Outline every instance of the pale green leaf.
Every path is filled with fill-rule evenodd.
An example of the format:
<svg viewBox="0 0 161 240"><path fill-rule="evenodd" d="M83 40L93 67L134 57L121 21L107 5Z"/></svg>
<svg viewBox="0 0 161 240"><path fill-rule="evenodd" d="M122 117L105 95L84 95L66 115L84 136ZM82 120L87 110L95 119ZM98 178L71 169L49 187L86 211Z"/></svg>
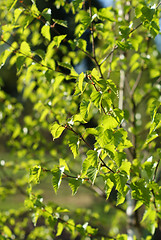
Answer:
<svg viewBox="0 0 161 240"><path fill-rule="evenodd" d="M99 91L93 90L93 91L90 97L91 100L97 108L100 108L101 105L102 95Z"/></svg>
<svg viewBox="0 0 161 240"><path fill-rule="evenodd" d="M81 2L82 4L83 0L74 0L72 1L74 8L75 11L78 10L79 5L81 9L82 5ZM80 4L81 4L81 5L80 6Z"/></svg>
<svg viewBox="0 0 161 240"><path fill-rule="evenodd" d="M53 137L53 140L60 137L60 136L64 130L65 128L57 123L55 122L51 127L51 133Z"/></svg>
<svg viewBox="0 0 161 240"><path fill-rule="evenodd" d="M46 39L50 41L51 39L50 31L50 27L47 23L47 25L44 25L41 29L41 33Z"/></svg>
<svg viewBox="0 0 161 240"><path fill-rule="evenodd" d="M120 168L118 169L121 171L125 171L126 172L128 176L130 176L130 172L131 164L129 161L125 160L126 161L123 161Z"/></svg>
<svg viewBox="0 0 161 240"><path fill-rule="evenodd" d="M97 152L93 150L89 150L87 153L87 158L84 160L82 168L83 169L82 172L82 176L84 177L86 175L87 171L88 170L90 166L97 167L98 159L98 154Z"/></svg>
<svg viewBox="0 0 161 240"><path fill-rule="evenodd" d="M8 57L11 55L12 51L9 50L11 49L7 49L1 54L0 59L0 69L3 67Z"/></svg>
<svg viewBox="0 0 161 240"><path fill-rule="evenodd" d="M83 99L81 102L80 107L80 113L83 119L85 118L85 120L88 116L90 108L91 102L87 100Z"/></svg>
<svg viewBox="0 0 161 240"><path fill-rule="evenodd" d="M102 20L107 20L112 22L116 22L116 19L114 17L114 13L112 12L110 7L106 7L108 8L101 8L98 12L98 17Z"/></svg>
<svg viewBox="0 0 161 240"><path fill-rule="evenodd" d="M36 165L35 167L34 165L34 167L30 169L30 175L29 182L33 182L37 184L38 182L39 184L40 179L39 181L41 172L41 166Z"/></svg>
<svg viewBox="0 0 161 240"><path fill-rule="evenodd" d="M52 42L56 45L55 46L59 47L61 42L65 39L67 35L59 35L61 36L56 36L54 37Z"/></svg>
<svg viewBox="0 0 161 240"><path fill-rule="evenodd" d="M151 195L150 191L147 187L146 183L144 179L140 179L136 181L131 183L132 192L132 196L133 198L142 202L146 205L148 206L150 202Z"/></svg>
<svg viewBox="0 0 161 240"><path fill-rule="evenodd" d="M6 236L4 239L7 237L7 238L11 238L12 236L12 232L9 227L5 225L6 226L3 226L2 234L5 236ZM3 239L3 237L1 238Z"/></svg>
<svg viewBox="0 0 161 240"><path fill-rule="evenodd" d="M52 19L55 23L62 26L67 28L68 26L67 21L66 20Z"/></svg>
<svg viewBox="0 0 161 240"><path fill-rule="evenodd" d="M20 135L21 131L21 126L20 125L16 125L14 129L14 131L12 137L14 139L18 137Z"/></svg>
<svg viewBox="0 0 161 240"><path fill-rule="evenodd" d="M64 166L59 168L60 167L56 167L56 165L52 170L52 174L53 176L52 181L53 187L55 191L56 194L60 186L62 179L62 175L64 171L65 167Z"/></svg>
<svg viewBox="0 0 161 240"><path fill-rule="evenodd" d="M60 236L61 235L64 228L64 224L60 222L58 222L57 228L57 232L56 236Z"/></svg>
<svg viewBox="0 0 161 240"><path fill-rule="evenodd" d="M16 22L22 12L22 9L20 8L16 8L14 11L14 16L15 22Z"/></svg>
<svg viewBox="0 0 161 240"><path fill-rule="evenodd" d="M117 189L122 195L125 189L125 186L127 182L128 179L126 174L122 172L118 172L120 173L115 173L114 175L116 183L116 191Z"/></svg>
<svg viewBox="0 0 161 240"><path fill-rule="evenodd" d="M23 55L24 54L28 56L31 55L31 50L29 44L27 42L23 41L20 46L20 51Z"/></svg>
<svg viewBox="0 0 161 240"><path fill-rule="evenodd" d="M76 43L77 47L81 49L85 52L86 52L87 45L87 41L86 41L83 39L78 39L78 41ZM74 45L73 46L74 48Z"/></svg>
<svg viewBox="0 0 161 240"><path fill-rule="evenodd" d="M60 84L64 79L64 75L62 74L60 74L56 76L54 80L54 83L53 86L55 92L56 90L59 86Z"/></svg>
<svg viewBox="0 0 161 240"><path fill-rule="evenodd" d="M93 185L94 183L98 173L98 171L97 167L90 166L87 171L87 176L91 181Z"/></svg>
<svg viewBox="0 0 161 240"><path fill-rule="evenodd" d="M84 73L83 72L79 75L78 82L78 86L81 92L83 92L83 83L84 77Z"/></svg>
<svg viewBox="0 0 161 240"><path fill-rule="evenodd" d="M105 115L107 116L103 116L101 120L101 125L103 126L104 130L109 129L113 129L117 127L118 125L118 123L115 118L109 115Z"/></svg>
<svg viewBox="0 0 161 240"><path fill-rule="evenodd" d="M105 182L105 187L106 195L106 199L107 201L113 188L114 184L108 177Z"/></svg>
<svg viewBox="0 0 161 240"><path fill-rule="evenodd" d="M79 145L80 141L79 143L79 137L75 135L71 135L69 138L68 143L71 150L74 156L75 159L78 154Z"/></svg>
<svg viewBox="0 0 161 240"><path fill-rule="evenodd" d="M59 160L59 166L60 168L64 167L65 170L69 172L70 172L69 168L67 164L66 160L65 160L61 158Z"/></svg>
<svg viewBox="0 0 161 240"><path fill-rule="evenodd" d="M70 178L69 185L72 191L72 195L75 195L76 194L78 189L82 184L82 179L76 178L77 179L72 178L71 180Z"/></svg>

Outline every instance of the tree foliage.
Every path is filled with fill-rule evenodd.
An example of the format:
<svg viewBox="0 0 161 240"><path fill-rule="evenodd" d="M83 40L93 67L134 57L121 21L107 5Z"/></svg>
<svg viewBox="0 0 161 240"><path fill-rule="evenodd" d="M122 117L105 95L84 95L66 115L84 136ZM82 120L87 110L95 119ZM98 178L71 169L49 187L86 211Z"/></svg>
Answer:
<svg viewBox="0 0 161 240"><path fill-rule="evenodd" d="M54 1L53 6L58 12L62 11L66 17L56 18L50 7L46 8L42 7L39 1L2 0L0 8L1 27L0 44L0 65L6 76L12 68L16 69L16 76L17 91L15 96L6 92L3 74L0 80L0 125L1 129L0 138L5 147L12 155L12 160L8 159L1 160L0 173L1 180L0 192L3 199L19 192L25 196L24 207L20 209L11 209L7 212L2 210L0 220L1 224L0 228L2 239L103 239L153 239L160 230L161 209L160 164L161 151L160 146L161 106L160 92L161 72L161 61L160 54L155 43L155 38L159 33L160 4L152 1L116 1L114 7L96 8L91 0ZM92 210L76 209L75 212L52 202L43 201L43 195L47 189L42 189L41 184L47 176L56 194L63 182L67 182L74 196L83 187L89 190L104 202L104 215L99 214Z"/></svg>

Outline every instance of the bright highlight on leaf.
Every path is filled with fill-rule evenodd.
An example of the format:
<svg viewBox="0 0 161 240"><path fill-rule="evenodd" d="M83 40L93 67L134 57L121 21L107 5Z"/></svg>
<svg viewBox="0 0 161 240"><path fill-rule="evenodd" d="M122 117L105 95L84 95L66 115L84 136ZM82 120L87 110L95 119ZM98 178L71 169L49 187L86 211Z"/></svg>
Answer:
<svg viewBox="0 0 161 240"><path fill-rule="evenodd" d="M59 123L54 123L51 127L51 133L53 137L53 140L60 137L60 136L64 130L65 128L58 124Z"/></svg>
<svg viewBox="0 0 161 240"><path fill-rule="evenodd" d="M47 23L47 25L44 25L41 29L41 33L46 39L50 41L51 39L50 31L50 27Z"/></svg>

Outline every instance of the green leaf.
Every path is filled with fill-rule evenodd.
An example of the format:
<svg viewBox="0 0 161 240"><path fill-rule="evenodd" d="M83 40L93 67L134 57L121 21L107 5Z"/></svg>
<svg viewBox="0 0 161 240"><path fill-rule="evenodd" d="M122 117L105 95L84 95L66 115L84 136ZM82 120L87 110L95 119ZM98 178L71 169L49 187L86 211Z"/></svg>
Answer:
<svg viewBox="0 0 161 240"><path fill-rule="evenodd" d="M98 15L99 19L103 20L107 20L112 22L116 22L116 19L114 18L114 14L111 10L111 7L106 7L108 8L102 8L98 11Z"/></svg>
<svg viewBox="0 0 161 240"><path fill-rule="evenodd" d="M45 18L46 21L50 22L51 20L51 9L50 8L46 8L42 11L41 15Z"/></svg>
<svg viewBox="0 0 161 240"><path fill-rule="evenodd" d="M56 236L60 236L61 235L64 228L64 224L60 222L58 222L57 228L57 232Z"/></svg>
<svg viewBox="0 0 161 240"><path fill-rule="evenodd" d="M7 49L3 52L2 53L0 56L0 69L3 67L7 59L12 53L13 52L9 50L11 49Z"/></svg>
<svg viewBox="0 0 161 240"><path fill-rule="evenodd" d="M83 72L79 75L78 82L78 86L81 92L83 92L83 83L84 77L85 77Z"/></svg>
<svg viewBox="0 0 161 240"><path fill-rule="evenodd" d="M127 26L121 26L119 29L123 38L126 38L124 39L128 38L130 32L130 28Z"/></svg>
<svg viewBox="0 0 161 240"><path fill-rule="evenodd" d="M42 210L38 209L37 208L36 213L35 211L32 215L32 221L34 225L35 226L36 226L38 219L42 214Z"/></svg>
<svg viewBox="0 0 161 240"><path fill-rule="evenodd" d="M52 170L53 177L52 180L53 187L55 191L56 194L60 186L62 179L62 175L64 171L65 167L64 166L59 168L60 167L56 167L56 165Z"/></svg>
<svg viewBox="0 0 161 240"><path fill-rule="evenodd" d="M71 135L69 138L68 143L71 150L74 156L75 159L78 154L79 145L80 141L79 143L79 137L75 135Z"/></svg>
<svg viewBox="0 0 161 240"><path fill-rule="evenodd" d="M78 189L82 184L82 179L77 178L75 179L72 178L71 180L70 178L69 185L72 191L72 195L75 195L76 194Z"/></svg>
<svg viewBox="0 0 161 240"><path fill-rule="evenodd" d="M55 92L56 90L59 86L62 81L64 80L64 75L62 74L57 75L54 79L54 83L53 86Z"/></svg>
<svg viewBox="0 0 161 240"><path fill-rule="evenodd" d="M123 194L125 187L126 184L128 179L126 174L123 172L117 172L119 173L115 173L114 175L116 183L116 190L122 194Z"/></svg>
<svg viewBox="0 0 161 240"><path fill-rule="evenodd" d="M56 19L52 19L55 23L62 26L67 28L68 26L67 21L63 20Z"/></svg>
<svg viewBox="0 0 161 240"><path fill-rule="evenodd" d="M87 100L83 99L81 102L80 107L80 113L83 119L86 119L88 116L90 109L91 102Z"/></svg>
<svg viewBox="0 0 161 240"><path fill-rule="evenodd" d="M93 185L94 183L98 173L98 168L91 166L90 166L87 171L87 176L91 181Z"/></svg>
<svg viewBox="0 0 161 240"><path fill-rule="evenodd" d="M41 170L41 166L36 165L35 167L34 165L34 167L30 169L30 173L29 182L35 182L37 184L40 182L39 178L40 179Z"/></svg>
<svg viewBox="0 0 161 240"><path fill-rule="evenodd" d="M153 132L149 134L142 148L143 149L152 141L158 137L160 136L156 133L153 133Z"/></svg>
<svg viewBox="0 0 161 240"><path fill-rule="evenodd" d="M132 192L132 196L133 198L142 202L146 205L148 206L150 202L150 198L151 196L150 191L147 187L146 183L144 179L140 179L136 181L131 183Z"/></svg>
<svg viewBox="0 0 161 240"><path fill-rule="evenodd" d="M153 9L151 9L146 6L145 6L141 9L142 15L143 17L149 21L151 21L153 18L153 14L154 16L155 10Z"/></svg>
<svg viewBox="0 0 161 240"><path fill-rule="evenodd" d="M50 41L51 39L50 30L50 26L48 24L44 25L41 29L41 33L46 39Z"/></svg>
<svg viewBox="0 0 161 240"><path fill-rule="evenodd" d="M106 195L106 199L107 201L113 188L114 184L108 177L105 182L105 187Z"/></svg>
<svg viewBox="0 0 161 240"><path fill-rule="evenodd" d="M8 238L11 238L12 236L12 232L9 227L5 225L6 226L3 226L2 234ZM3 240L3 237L2 238ZM4 239L5 239L5 238L4 237Z"/></svg>
<svg viewBox="0 0 161 240"><path fill-rule="evenodd" d="M14 6L17 2L19 0L7 0L7 8L9 12Z"/></svg>
<svg viewBox="0 0 161 240"><path fill-rule="evenodd" d="M153 161L153 157L152 156L148 158L142 165L142 170L143 168L142 174L142 178L143 176L146 181L147 182L149 183L150 182L154 179L153 178L154 174L157 164L158 163Z"/></svg>
<svg viewBox="0 0 161 240"><path fill-rule="evenodd" d="M120 168L118 169L121 171L122 171L126 172L129 177L130 175L131 163L129 161L125 160L126 161L123 161Z"/></svg>
<svg viewBox="0 0 161 240"><path fill-rule="evenodd" d="M115 118L109 115L105 115L107 116L103 116L101 122L102 127L103 125L104 130L109 129L113 129L117 127L118 125L118 123Z"/></svg>
<svg viewBox="0 0 161 240"><path fill-rule="evenodd" d="M14 18L15 22L16 22L22 12L22 9L18 8L14 10Z"/></svg>
<svg viewBox="0 0 161 240"><path fill-rule="evenodd" d="M75 11L79 9L79 6L81 8L82 7L81 4L83 1L84 0L74 0L72 1L74 8Z"/></svg>
<svg viewBox="0 0 161 240"><path fill-rule="evenodd" d="M64 130L65 128L57 123L55 123L51 126L51 130L50 130L53 137L53 140L55 140L55 139L60 137L60 136Z"/></svg>
<svg viewBox="0 0 161 240"><path fill-rule="evenodd" d="M84 51L86 51L87 45L87 41L86 41L83 39L78 39L77 43L76 41L76 46Z"/></svg>
<svg viewBox="0 0 161 240"><path fill-rule="evenodd" d="M21 126L20 125L16 125L13 133L12 138L14 139L18 137L21 131Z"/></svg>
<svg viewBox="0 0 161 240"><path fill-rule="evenodd" d="M99 91L93 90L93 91L90 97L91 100L97 108L100 108L101 106L102 95Z"/></svg>
<svg viewBox="0 0 161 240"><path fill-rule="evenodd" d="M69 172L70 172L70 171L66 162L64 159L60 158L59 161L59 166L60 168L64 167L65 170Z"/></svg>
<svg viewBox="0 0 161 240"><path fill-rule="evenodd" d="M82 168L83 169L82 172L82 177L84 177L86 175L87 171L89 168L89 167L94 166L92 167L97 167L98 158L98 154L97 152L93 150L89 150L87 153L87 158L84 160Z"/></svg>
<svg viewBox="0 0 161 240"><path fill-rule="evenodd" d="M59 47L61 42L65 39L67 35L59 35L61 36L56 36L54 37L52 42L53 42L55 46Z"/></svg>
<svg viewBox="0 0 161 240"><path fill-rule="evenodd" d="M20 52L21 52L26 55L28 56L31 55L31 50L29 44L27 42L23 41L20 46Z"/></svg>
<svg viewBox="0 0 161 240"><path fill-rule="evenodd" d="M120 49L124 51L132 48L132 46L131 41L130 43L127 39L126 41L118 41L117 44Z"/></svg>

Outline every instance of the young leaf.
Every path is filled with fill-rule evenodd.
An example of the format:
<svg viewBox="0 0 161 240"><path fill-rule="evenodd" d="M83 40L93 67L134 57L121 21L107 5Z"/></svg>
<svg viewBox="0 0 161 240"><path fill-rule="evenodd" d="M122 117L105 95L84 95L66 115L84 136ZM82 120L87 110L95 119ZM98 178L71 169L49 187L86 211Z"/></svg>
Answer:
<svg viewBox="0 0 161 240"><path fill-rule="evenodd" d="M69 172L70 172L70 171L66 162L64 159L60 158L59 161L59 166L60 168L64 167L65 170Z"/></svg>
<svg viewBox="0 0 161 240"><path fill-rule="evenodd" d="M123 172L118 172L120 173L115 173L114 175L116 183L116 190L122 194L123 194L125 186L127 182L127 178L128 179L126 174Z"/></svg>
<svg viewBox="0 0 161 240"><path fill-rule="evenodd" d="M83 119L86 119L88 116L90 108L91 102L87 100L83 99L81 102L80 107L80 113Z"/></svg>
<svg viewBox="0 0 161 240"><path fill-rule="evenodd" d="M48 23L49 22L51 21L51 9L49 8L45 8L42 12L41 14L45 19Z"/></svg>
<svg viewBox="0 0 161 240"><path fill-rule="evenodd" d="M64 228L64 224L60 222L58 222L57 228L57 232L56 236L60 236L61 235Z"/></svg>
<svg viewBox="0 0 161 240"><path fill-rule="evenodd" d="M27 42L23 41L21 44L20 48L20 52L21 52L26 55L28 56L31 55L31 50L29 44Z"/></svg>
<svg viewBox="0 0 161 240"><path fill-rule="evenodd" d="M74 8L75 11L79 9L78 8L81 2L82 4L83 0L74 0L72 1Z"/></svg>
<svg viewBox="0 0 161 240"><path fill-rule="evenodd" d="M41 29L41 33L46 39L50 41L51 39L50 30L50 26L48 24L44 25Z"/></svg>
<svg viewBox="0 0 161 240"><path fill-rule="evenodd" d="M101 122L102 127L103 125L104 130L109 129L113 129L117 127L118 125L118 123L115 118L109 115L105 115L107 116L103 116Z"/></svg>
<svg viewBox="0 0 161 240"><path fill-rule="evenodd" d="M64 79L64 75L62 74L60 74L56 76L54 80L54 84L53 85L54 91L58 88L60 84L63 80Z"/></svg>
<svg viewBox="0 0 161 240"><path fill-rule="evenodd" d="M77 155L78 155L79 143L79 137L75 135L71 135L69 138L68 143L71 150L74 156L75 159Z"/></svg>
<svg viewBox="0 0 161 240"><path fill-rule="evenodd" d="M68 21L56 19L52 19L55 23L62 26L66 28L68 27L67 22Z"/></svg>
<svg viewBox="0 0 161 240"><path fill-rule="evenodd" d="M70 187L72 191L72 195L75 195L76 194L78 189L82 183L82 179L76 178L78 179L70 179L69 184Z"/></svg>
<svg viewBox="0 0 161 240"><path fill-rule="evenodd" d="M83 92L83 83L84 77L84 73L82 72L79 76L78 82L78 86L81 92Z"/></svg>
<svg viewBox="0 0 161 240"><path fill-rule="evenodd" d="M90 166L87 171L87 176L91 181L93 185L94 183L98 173L98 169L96 167Z"/></svg>
<svg viewBox="0 0 161 240"><path fill-rule="evenodd" d="M55 140L55 139L60 137L60 136L64 130L65 128L57 123L55 122L51 127L51 133L53 137L53 140Z"/></svg>
<svg viewBox="0 0 161 240"><path fill-rule="evenodd" d="M62 35L58 36L55 36L53 39L53 41L54 45L58 47L59 48L61 42L65 39L67 35Z"/></svg>
<svg viewBox="0 0 161 240"><path fill-rule="evenodd" d="M132 192L132 196L133 198L142 202L146 205L149 206L151 194L150 195L150 191L147 187L146 183L144 179L140 179L136 181L131 183Z"/></svg>
<svg viewBox="0 0 161 240"><path fill-rule="evenodd" d="M64 167L58 168L60 167L54 167L54 169L52 169L52 172L53 176L52 181L53 187L55 191L56 194L60 186L62 178L62 175L64 171Z"/></svg>
<svg viewBox="0 0 161 240"><path fill-rule="evenodd" d="M87 153L87 158L84 160L83 165L82 176L84 177L86 175L87 171L88 170L90 166L97 167L98 158L98 154L97 152L93 150L89 150Z"/></svg>
<svg viewBox="0 0 161 240"><path fill-rule="evenodd" d="M100 108L101 105L102 95L101 93L95 90L94 89L90 97L91 99L91 100L97 108Z"/></svg>
<svg viewBox="0 0 161 240"><path fill-rule="evenodd" d="M108 177L105 182L105 187L106 195L106 199L107 201L113 188L114 184Z"/></svg>
<svg viewBox="0 0 161 240"><path fill-rule="evenodd" d="M144 19L148 19L146 20L151 21L153 18L153 14L154 16L155 10L153 9L151 9L146 6L145 6L141 9L142 15L144 18Z"/></svg>
<svg viewBox="0 0 161 240"><path fill-rule="evenodd" d="M29 182L35 182L36 184L39 183L39 180L41 172L41 166L36 166L38 165L34 166L34 167L30 169L30 175Z"/></svg>
<svg viewBox="0 0 161 240"><path fill-rule="evenodd" d="M102 8L98 11L98 15L99 19L103 20L107 20L112 22L116 22L116 19L114 17L114 13L110 11L110 7L108 8Z"/></svg>

